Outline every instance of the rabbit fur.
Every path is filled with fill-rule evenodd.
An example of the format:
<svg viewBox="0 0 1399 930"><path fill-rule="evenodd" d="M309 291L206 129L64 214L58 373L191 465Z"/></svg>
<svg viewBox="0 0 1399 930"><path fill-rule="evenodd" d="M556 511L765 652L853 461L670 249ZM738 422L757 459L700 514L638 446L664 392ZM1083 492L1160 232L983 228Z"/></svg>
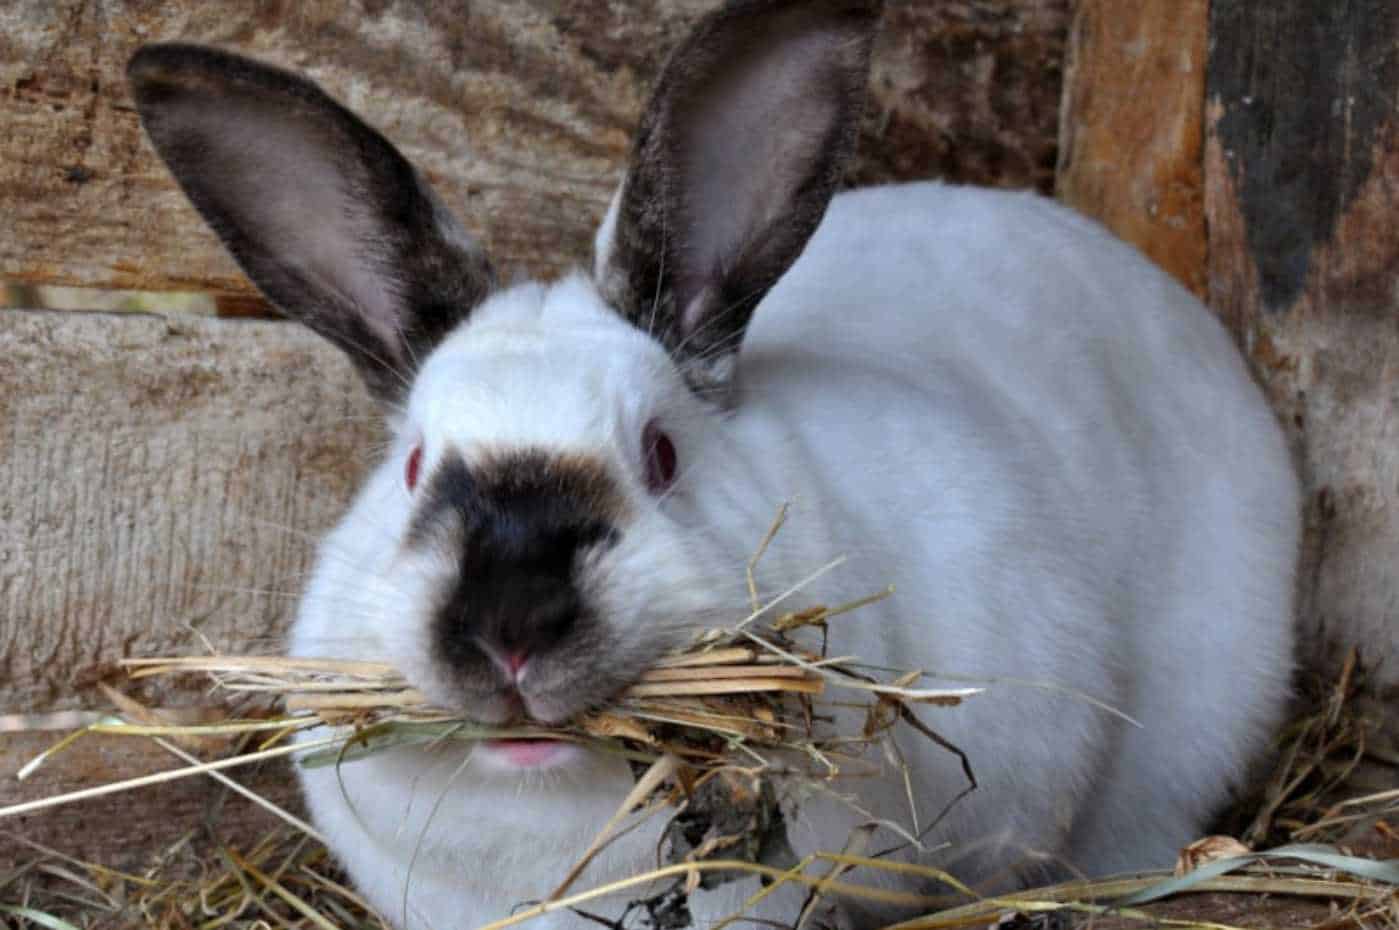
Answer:
<svg viewBox="0 0 1399 930"><path fill-rule="evenodd" d="M693 633L746 612L745 565L784 501L792 512L755 571L768 597L843 554L848 560L800 591L789 604L836 603L892 585L897 593L831 626L830 654L990 683L989 692L923 718L967 754L978 783L909 857L1000 888L1048 877L1166 866L1225 803L1269 741L1287 703L1299 493L1281 431L1224 328L1187 291L1096 224L1036 195L917 183L832 194L853 142L878 9L860 0L740 0L704 18L668 64L643 120L630 170L598 234L591 273L501 287L483 251L389 143L302 79L221 51L177 44L149 46L133 58L130 75L146 130L194 203L268 298L345 349L385 406L393 443L341 522L326 537L289 638L295 655L392 661L433 700L491 724L527 717L552 724L603 702ZM366 897L403 928L476 927L550 893L634 783L627 763L568 746L528 764L496 746L397 749L339 767L299 770L313 819ZM846 787L862 811L822 793L783 796L796 854L840 849L860 823L911 818L901 776L894 772ZM901 738L924 822L965 786L959 759L930 741ZM601 854L580 883L593 886L654 868L660 824L654 819ZM733 913L758 886L745 880L691 896L697 928ZM907 913L841 899L836 920L861 928ZM790 888L763 901L757 916L793 924L804 895ZM615 921L638 890L586 906ZM528 926L598 926L564 909ZM892 886L891 876L856 871L848 879Z"/></svg>

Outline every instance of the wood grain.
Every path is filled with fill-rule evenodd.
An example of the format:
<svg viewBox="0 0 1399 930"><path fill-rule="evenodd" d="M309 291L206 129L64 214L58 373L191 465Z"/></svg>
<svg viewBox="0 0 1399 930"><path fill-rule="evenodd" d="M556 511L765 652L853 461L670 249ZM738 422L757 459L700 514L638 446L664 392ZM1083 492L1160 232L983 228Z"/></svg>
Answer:
<svg viewBox="0 0 1399 930"><path fill-rule="evenodd" d="M1207 294L1202 136L1208 30L1208 0L1145 0L1131 5L1105 0L1079 0L1070 36L1060 137L1056 197L1097 220L1140 249L1202 298Z"/></svg>
<svg viewBox="0 0 1399 930"><path fill-rule="evenodd" d="M207 290L246 297L251 289L186 203L142 137L122 73L126 60L141 42L175 38L223 45L308 74L404 148L507 272L548 276L586 259L592 233L620 176L636 116L665 52L712 0L662 0L642 10L601 0L495 0L470 4L400 0L152 4L129 0L18 0L0 6L0 212L8 225L0 241L0 279L152 290ZM873 94L854 177L864 182L937 176L1047 189L1052 182L1060 70L1070 0L973 0L953 4L891 3L877 54Z"/></svg>
<svg viewBox="0 0 1399 930"><path fill-rule="evenodd" d="M317 536L339 515L378 443L377 413L343 357L308 332L286 323L0 310L0 710L0 714L109 706L94 686L104 681L151 704L183 706L204 704L203 686L192 680L130 682L115 660L130 655L200 653L206 642L237 653L277 653ZM204 777L0 821L0 871L34 858L33 849L4 839L3 830L85 860L141 871L160 852L188 833L207 851L216 840L246 847L272 827L273 819ZM0 733L0 806L175 767L177 761L142 739L100 737L82 741L21 785L12 774L60 734L49 732ZM283 806L299 804L289 769L270 765L235 776Z"/></svg>
<svg viewBox="0 0 1399 930"><path fill-rule="evenodd" d="M276 653L315 540L342 511L378 441L376 410L341 355L301 328L283 323L7 310L0 315L0 521L0 713L104 705L89 689L98 681L125 681L114 660L130 655L199 653L204 638L223 652ZM153 700L163 685L151 684L140 690Z"/></svg>
<svg viewBox="0 0 1399 930"><path fill-rule="evenodd" d="M1399 289L1399 63L1399 9L1381 0L1341 4L1259 4L1238 0L1215 0L1212 6L1205 197L1210 234L1209 301L1240 337L1293 439L1309 497L1301 611L1311 641L1303 654L1336 658L1351 645L1361 645L1370 663L1382 662L1376 684L1399 688L1399 502Z"/></svg>

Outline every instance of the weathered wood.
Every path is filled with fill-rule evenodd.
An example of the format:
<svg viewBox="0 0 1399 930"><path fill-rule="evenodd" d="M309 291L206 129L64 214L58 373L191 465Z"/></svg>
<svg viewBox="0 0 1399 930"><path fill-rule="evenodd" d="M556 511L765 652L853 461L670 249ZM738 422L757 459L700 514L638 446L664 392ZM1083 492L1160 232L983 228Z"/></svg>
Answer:
<svg viewBox="0 0 1399 930"><path fill-rule="evenodd" d="M1047 193L1053 188L1064 51L1073 0L964 0L932 3L919 0L893 0L886 5L882 32L874 50L871 85L872 101L860 143L860 155L848 178L853 185L935 177L954 182L1016 188L1033 187Z"/></svg>
<svg viewBox="0 0 1399 930"><path fill-rule="evenodd" d="M97 681L124 681L113 661L125 655L202 651L201 640L241 653L276 652L316 536L330 526L348 500L378 439L376 411L344 358L309 332L286 323L2 310L0 316L0 582L0 713L104 705L90 690Z"/></svg>
<svg viewBox="0 0 1399 930"><path fill-rule="evenodd" d="M1206 247L1202 140L1207 45L1208 0L1145 0L1132 4L1101 0L1078 0L1070 36L1065 81L1056 193L1062 201L1097 219L1138 248L1200 296L1206 295Z"/></svg>
<svg viewBox="0 0 1399 930"><path fill-rule="evenodd" d="M1362 644L1371 660L1385 658L1380 681L1399 686L1399 491L1399 255L1399 10L1388 0L1336 3L1262 4L1239 0L1214 0L1212 7L1205 195L1210 237L1209 300L1239 334L1295 442L1309 494L1302 614L1305 626L1323 645Z"/></svg>
<svg viewBox="0 0 1399 930"><path fill-rule="evenodd" d="M201 652L205 640L224 650L277 653L316 536L332 523L349 498L379 438L375 411L345 359L313 335L291 324L104 314L0 311L0 605L0 714L107 704L93 686L102 680L155 704L199 704L204 686L196 681L133 686L114 662L119 656ZM138 870L187 832L208 840L207 820L221 840L246 847L274 824L266 815L202 777L1 821L0 828L89 861ZM82 742L21 785L12 774L60 734L0 732L0 806L174 767L177 760L142 740L104 737ZM293 779L284 765L266 765L234 776L283 806L299 804ZM0 872L34 856L31 849L0 839Z"/></svg>
<svg viewBox="0 0 1399 930"><path fill-rule="evenodd" d="M0 212L8 226L0 240L0 276L32 282L156 290L181 289L246 294L250 289L181 196L143 138L122 77L125 62L140 42L172 38L218 43L307 73L375 125L414 159L506 270L551 274L586 258L593 230L619 177L637 112L665 52L712 0L664 0L644 11L603 0L496 0L468 5L410 0L244 4L140 3L133 0L21 0L0 6ZM869 180L945 175L955 178L1047 187L1052 178L1056 107L1069 0L978 0L955 4L895 3L879 47L874 92L857 178Z"/></svg>
<svg viewBox="0 0 1399 930"><path fill-rule="evenodd" d="M147 4L118 0L24 0L0 9L0 96L6 129L0 165L0 206L12 227L0 243L0 274L29 280L146 289L247 291L249 287L188 206L143 138L122 76L126 60L143 41L178 38L226 45L308 73L402 145L506 265L535 272L556 270L585 254L588 233L613 185L640 90L638 68L649 74L668 34L705 5L697 0L669 4L669 16L608 16L604 3L573 11L550 4L353 3Z"/></svg>

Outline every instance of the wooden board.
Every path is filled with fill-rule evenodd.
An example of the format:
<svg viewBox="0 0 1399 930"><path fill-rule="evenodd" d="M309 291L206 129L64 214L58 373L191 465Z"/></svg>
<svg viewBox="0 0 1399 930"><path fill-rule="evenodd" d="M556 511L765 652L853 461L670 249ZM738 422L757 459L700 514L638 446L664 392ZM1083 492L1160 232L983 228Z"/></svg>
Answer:
<svg viewBox="0 0 1399 930"><path fill-rule="evenodd" d="M1208 0L1142 0L1131 5L1105 0L1079 0L1070 36L1060 137L1056 197L1101 222L1142 251L1202 298L1207 294L1202 137L1208 16Z"/></svg>
<svg viewBox="0 0 1399 930"><path fill-rule="evenodd" d="M1399 597L1399 502L1392 476L1399 472L1394 360L1399 354L1399 239L1393 219L1399 199L1399 140L1395 124L1399 17L1391 3L1262 5L1233 0L1151 0L1128 8L1103 0L1080 0L1071 31L1057 189L1059 198L1106 223L1206 299L1238 337L1290 432L1308 494L1308 527L1300 586L1304 663L1329 673L1348 646L1360 645L1381 668L1378 684L1399 685L1399 631L1391 617Z"/></svg>
<svg viewBox="0 0 1399 930"><path fill-rule="evenodd" d="M0 316L0 507L0 713L103 705L90 690L97 681L124 681L113 660L126 655L200 651L201 641L241 652L276 652L316 537L331 525L348 500L378 441L376 410L341 354L298 326L286 323L1 310Z"/></svg>
<svg viewBox="0 0 1399 930"><path fill-rule="evenodd" d="M597 0L496 0L470 4L410 0L244 4L142 3L131 0L19 0L0 5L0 209L7 227L0 239L0 278L109 288L207 290L247 295L250 288L188 206L142 137L123 77L124 62L141 42L176 38L224 45L309 74L406 150L507 271L549 275L586 259L592 232L620 175L636 116L665 52L712 0L665 0L644 9ZM893 3L875 58L874 98L855 175L860 181L939 176L1047 189L1052 180L1060 71L1070 0L974 0L957 4Z"/></svg>
<svg viewBox="0 0 1399 930"><path fill-rule="evenodd" d="M1360 644L1372 662L1383 659L1378 682L1399 687L1399 409L1399 162L1399 8L1387 0L1350 3L1267 4L1238 0L1216 0L1211 4L1206 167L1210 302L1239 335L1293 439L1308 492L1302 618L1315 643L1304 655Z"/></svg>

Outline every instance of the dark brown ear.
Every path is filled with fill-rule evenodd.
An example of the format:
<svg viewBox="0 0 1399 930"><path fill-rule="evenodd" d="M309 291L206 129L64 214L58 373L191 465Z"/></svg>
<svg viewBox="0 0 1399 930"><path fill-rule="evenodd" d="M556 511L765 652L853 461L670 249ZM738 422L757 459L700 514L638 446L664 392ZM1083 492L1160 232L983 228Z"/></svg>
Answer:
<svg viewBox="0 0 1399 930"><path fill-rule="evenodd" d="M278 69L214 49L180 44L142 47L128 65L128 76L142 121L155 147L191 201L252 280L275 305L347 351L375 396L391 402L401 397L419 359L483 299L495 282L488 260L393 145L308 81Z"/></svg>
<svg viewBox="0 0 1399 930"><path fill-rule="evenodd" d="M668 61L643 116L619 202L613 239L596 261L600 291L628 320L658 337L697 388L723 385L755 305L797 258L822 217L853 150L859 117L865 100L870 49L880 13L878 0L737 0L704 18Z"/></svg>

